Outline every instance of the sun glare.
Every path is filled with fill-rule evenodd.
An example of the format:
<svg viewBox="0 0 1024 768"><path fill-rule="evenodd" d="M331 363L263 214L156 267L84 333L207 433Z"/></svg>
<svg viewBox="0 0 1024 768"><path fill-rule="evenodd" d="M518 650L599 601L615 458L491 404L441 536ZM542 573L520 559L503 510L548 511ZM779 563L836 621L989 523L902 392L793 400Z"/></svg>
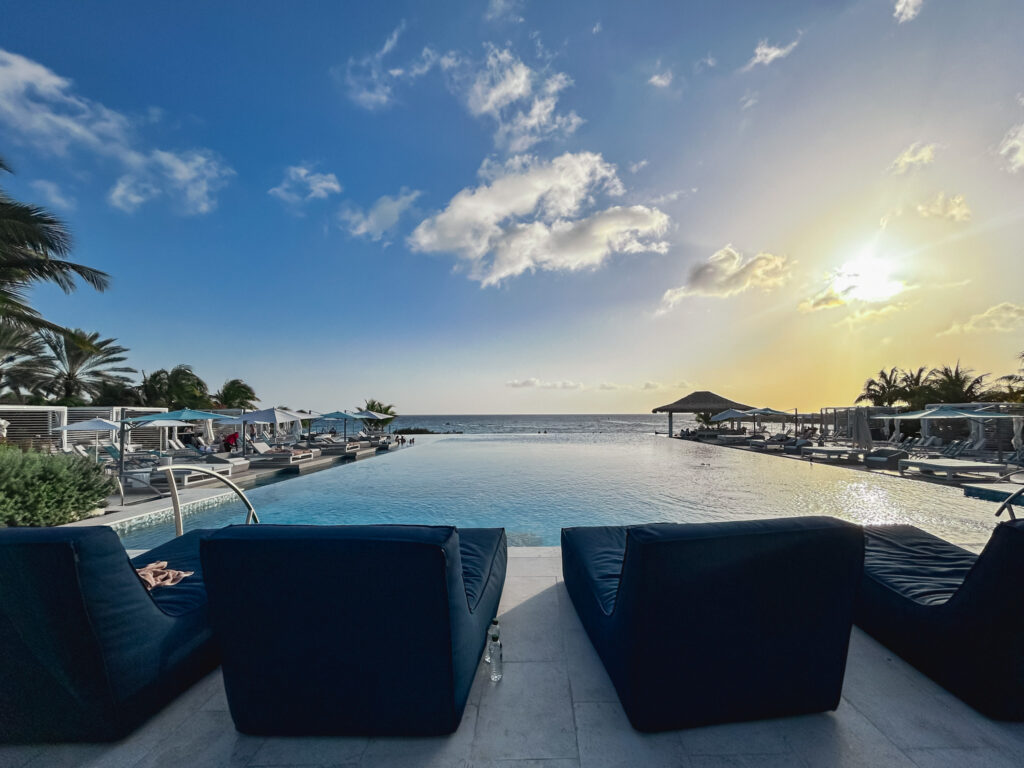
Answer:
<svg viewBox="0 0 1024 768"><path fill-rule="evenodd" d="M893 264L891 260L879 258L871 250L866 250L840 267L833 281L833 289L839 294L848 298L869 302L877 302L884 301L902 292L905 288L905 283L893 277Z"/></svg>

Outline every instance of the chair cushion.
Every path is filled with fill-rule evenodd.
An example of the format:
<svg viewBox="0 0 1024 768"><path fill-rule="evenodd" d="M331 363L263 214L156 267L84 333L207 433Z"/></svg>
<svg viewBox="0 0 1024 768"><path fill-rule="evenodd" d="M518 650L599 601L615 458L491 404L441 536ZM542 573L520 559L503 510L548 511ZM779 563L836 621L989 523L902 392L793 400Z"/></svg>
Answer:
<svg viewBox="0 0 1024 768"><path fill-rule="evenodd" d="M163 586L155 588L149 593L156 605L165 613L171 616L180 616L206 604L207 598L199 552L199 543L200 539L213 533L214 529L196 529L187 533L132 559L133 568L141 568L155 561L167 561L169 568L184 571L193 571L193 575L172 586Z"/></svg>
<svg viewBox="0 0 1024 768"><path fill-rule="evenodd" d="M891 526L865 526L865 576L882 583L906 598L925 605L936 605L944 603L958 590L978 558L970 552L907 524Z"/></svg>
<svg viewBox="0 0 1024 768"><path fill-rule="evenodd" d="M563 529L563 537L570 542L585 576L586 583L590 586L594 597L606 616L613 612L621 579L627 536L629 528L621 526L605 526L603 527L580 527Z"/></svg>
<svg viewBox="0 0 1024 768"><path fill-rule="evenodd" d="M503 541L504 528L464 528L459 530L459 537L463 579L468 606L471 612L476 609L496 561L495 555Z"/></svg>

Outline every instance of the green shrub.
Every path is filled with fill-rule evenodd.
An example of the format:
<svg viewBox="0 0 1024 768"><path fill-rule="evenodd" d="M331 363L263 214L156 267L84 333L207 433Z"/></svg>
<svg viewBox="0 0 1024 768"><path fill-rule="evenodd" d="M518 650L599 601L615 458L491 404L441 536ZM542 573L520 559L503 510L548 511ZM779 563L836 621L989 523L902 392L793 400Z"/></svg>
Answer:
<svg viewBox="0 0 1024 768"><path fill-rule="evenodd" d="M115 481L104 474L100 466L85 458L67 455L52 455L35 452L25 452L16 448L0 445L0 526L52 526L83 519L89 512L103 504L116 487Z"/></svg>

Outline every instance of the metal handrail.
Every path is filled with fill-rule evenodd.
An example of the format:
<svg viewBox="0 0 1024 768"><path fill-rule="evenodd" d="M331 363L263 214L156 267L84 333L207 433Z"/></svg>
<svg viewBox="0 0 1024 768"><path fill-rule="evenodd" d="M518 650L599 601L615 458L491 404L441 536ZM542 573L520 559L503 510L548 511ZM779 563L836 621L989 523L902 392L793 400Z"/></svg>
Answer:
<svg viewBox="0 0 1024 768"><path fill-rule="evenodd" d="M997 510L994 516L999 517L1004 510L1008 512L1011 520L1017 519L1014 513L1012 502L1024 495L1024 483L1020 488L1012 493L1008 498L1006 498ZM1018 469L997 478L1001 481L1007 480L1015 475L1024 474L1024 469Z"/></svg>
<svg viewBox="0 0 1024 768"><path fill-rule="evenodd" d="M253 506L240 487L226 477L206 467L197 465L179 464L172 464L154 467L154 470L168 473L168 483L174 514L176 536L183 536L183 522L177 485L174 476L174 471L182 470L196 472L206 475L218 480L232 489L248 509L245 522L246 525L260 522Z"/></svg>

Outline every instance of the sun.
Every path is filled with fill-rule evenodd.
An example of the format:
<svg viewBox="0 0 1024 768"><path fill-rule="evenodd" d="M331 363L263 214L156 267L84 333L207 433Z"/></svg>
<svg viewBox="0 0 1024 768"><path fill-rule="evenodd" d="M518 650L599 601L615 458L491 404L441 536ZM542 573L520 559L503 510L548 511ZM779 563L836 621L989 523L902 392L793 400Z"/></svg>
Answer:
<svg viewBox="0 0 1024 768"><path fill-rule="evenodd" d="M907 285L893 276L894 260L879 258L871 248L864 250L856 257L843 264L836 272L832 285L836 293L847 298L868 302L879 302L887 300L901 293Z"/></svg>

